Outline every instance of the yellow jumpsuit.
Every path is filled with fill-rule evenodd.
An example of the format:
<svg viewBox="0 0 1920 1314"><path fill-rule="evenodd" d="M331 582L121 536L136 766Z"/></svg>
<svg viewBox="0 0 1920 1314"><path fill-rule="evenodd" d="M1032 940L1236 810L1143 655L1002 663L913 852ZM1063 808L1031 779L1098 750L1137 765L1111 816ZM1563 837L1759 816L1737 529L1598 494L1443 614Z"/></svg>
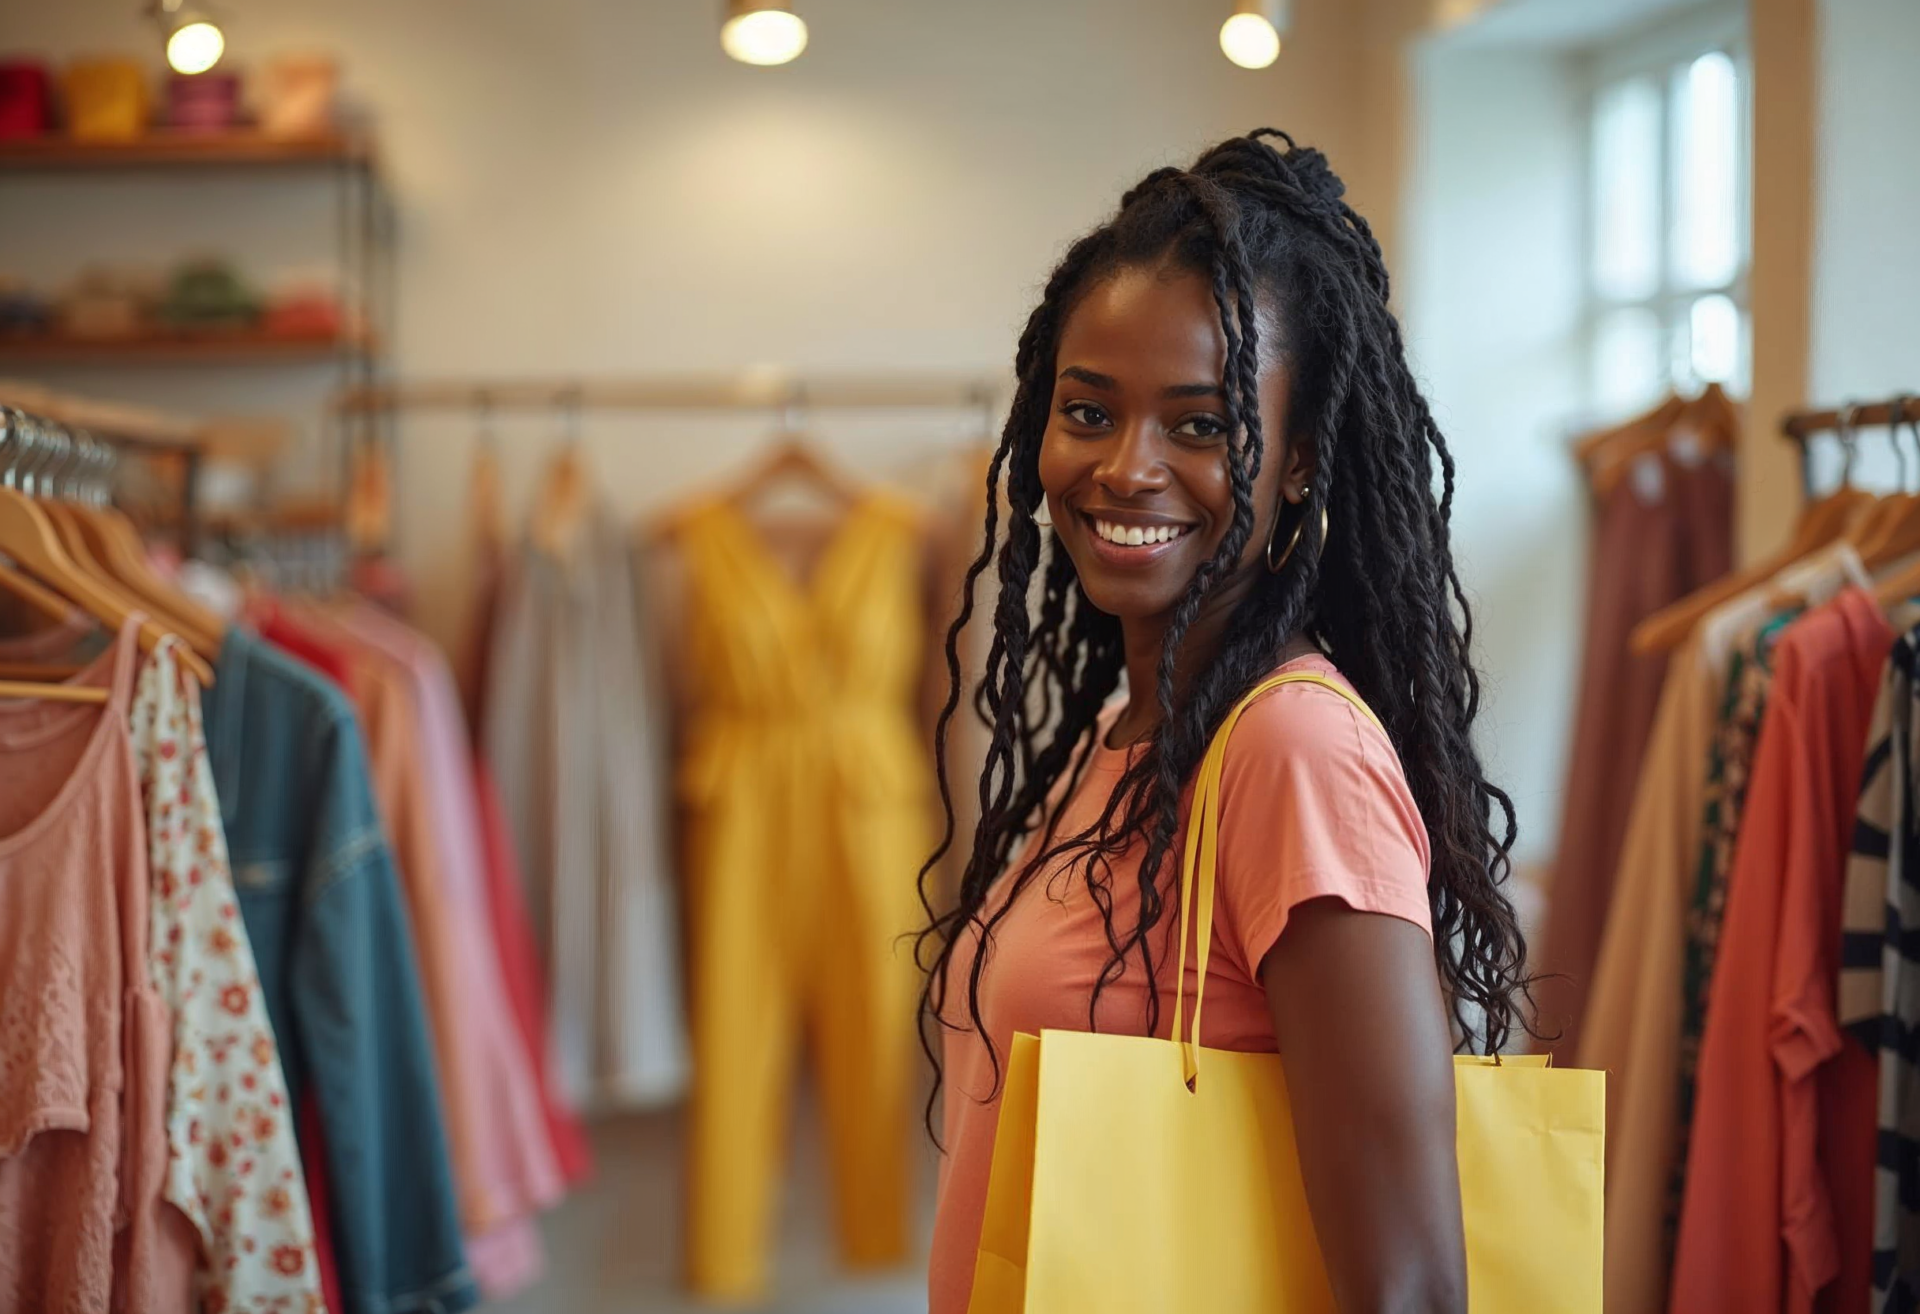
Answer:
<svg viewBox="0 0 1920 1314"><path fill-rule="evenodd" d="M804 586L771 556L753 525L725 502L697 508L680 521L688 584L686 643L694 710L678 779L686 814L694 1077L691 1118L688 1278L696 1293L718 1300L754 1301L766 1290L769 1247L780 1198L797 1059L804 1030L824 1114L837 1229L844 1260L857 1268L899 1264L908 1253L916 982L909 935L921 920L914 878L930 847L931 771L913 715L923 652L922 548L913 509L878 493L852 508Z"/></svg>

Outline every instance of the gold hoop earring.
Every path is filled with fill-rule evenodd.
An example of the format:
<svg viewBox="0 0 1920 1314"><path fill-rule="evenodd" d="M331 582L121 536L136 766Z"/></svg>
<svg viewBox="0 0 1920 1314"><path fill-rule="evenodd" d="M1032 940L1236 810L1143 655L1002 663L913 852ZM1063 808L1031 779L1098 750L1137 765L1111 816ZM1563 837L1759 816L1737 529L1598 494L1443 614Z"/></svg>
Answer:
<svg viewBox="0 0 1920 1314"><path fill-rule="evenodd" d="M1278 535L1281 517L1277 514L1266 546L1265 559L1269 572L1277 574L1284 568L1298 546L1308 518L1304 510L1304 499L1311 496L1311 488L1303 490L1303 510L1284 549L1279 558L1275 560L1272 550ZM1327 508L1323 506L1320 511L1320 541L1323 547L1327 539L1329 520Z"/></svg>
<svg viewBox="0 0 1920 1314"><path fill-rule="evenodd" d="M1047 529L1053 528L1053 521L1048 501L1043 493L1033 512L1034 523L1040 528Z"/></svg>

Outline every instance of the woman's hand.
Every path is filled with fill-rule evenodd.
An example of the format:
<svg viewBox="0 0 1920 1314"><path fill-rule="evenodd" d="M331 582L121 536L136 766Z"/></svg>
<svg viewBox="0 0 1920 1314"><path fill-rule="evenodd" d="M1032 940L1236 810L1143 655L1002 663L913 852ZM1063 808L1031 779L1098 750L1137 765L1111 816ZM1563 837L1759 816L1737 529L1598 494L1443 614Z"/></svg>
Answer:
<svg viewBox="0 0 1920 1314"><path fill-rule="evenodd" d="M1306 1196L1341 1314L1465 1314L1467 1281L1456 1154L1455 1094L1450 1035L1429 937L1421 928L1393 916L1359 912L1336 899L1322 898L1298 906L1261 970L1288 1082Z"/></svg>

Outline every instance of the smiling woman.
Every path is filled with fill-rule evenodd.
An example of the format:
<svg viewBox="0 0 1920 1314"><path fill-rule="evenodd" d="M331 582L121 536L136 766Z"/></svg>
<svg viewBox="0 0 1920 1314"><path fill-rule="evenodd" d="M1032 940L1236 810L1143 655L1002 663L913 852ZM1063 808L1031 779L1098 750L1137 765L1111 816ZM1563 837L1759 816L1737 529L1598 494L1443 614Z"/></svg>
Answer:
<svg viewBox="0 0 1920 1314"><path fill-rule="evenodd" d="M989 477L1011 519L1003 543L991 501L975 578L997 558L1000 591L981 703L994 737L979 791L984 805L955 907L933 920L925 1017L943 1042L946 1162L931 1271L932 1314L968 1309L1006 1060L1015 1034L1067 1029L1159 1036L1164 995L1206 985L1205 1047L1280 1054L1287 1075L1308 1205L1340 1310L1464 1310L1465 1276L1450 1055L1455 1035L1497 1050L1518 1027L1524 947L1503 888L1513 836L1511 804L1484 776L1470 738L1479 693L1449 541L1453 462L1407 365L1378 247L1322 155L1266 130L1212 148L1190 169L1159 169L1127 193L1115 218L1071 247L1029 321L1015 361L1020 384ZM1197 764L1227 716L1276 673L1307 677L1253 697L1224 753L1212 946L1182 978L1165 912L1180 890L1172 865ZM949 719L961 700L953 642Z"/></svg>

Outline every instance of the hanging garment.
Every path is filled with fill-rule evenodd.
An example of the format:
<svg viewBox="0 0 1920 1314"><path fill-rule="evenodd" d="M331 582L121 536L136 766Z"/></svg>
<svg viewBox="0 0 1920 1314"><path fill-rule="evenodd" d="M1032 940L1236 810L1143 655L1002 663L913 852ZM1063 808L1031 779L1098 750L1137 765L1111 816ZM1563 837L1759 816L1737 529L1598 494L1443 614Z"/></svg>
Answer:
<svg viewBox="0 0 1920 1314"><path fill-rule="evenodd" d="M506 576L506 553L486 506L475 503L473 532L474 586L464 638L457 651L456 672L470 741L490 912L497 953L517 1029L532 1061L548 1137L566 1184L579 1185L592 1176L592 1154L579 1114L562 1085L554 1060L548 993L529 911L525 881L493 770L487 758L487 705L493 644Z"/></svg>
<svg viewBox="0 0 1920 1314"><path fill-rule="evenodd" d="M1608 1070L1606 1302L1607 1314L1660 1314L1665 1310L1671 1273L1664 1219L1679 1132L1676 1126L1686 907L1697 872L1713 717L1724 692L1718 687L1737 637L1768 619L1775 590L1789 590L1822 602L1848 583L1866 583L1857 555L1843 545L1804 559L1768 582L1719 606L1700 622L1686 645L1674 653L1642 767L1583 1026L1576 1066Z"/></svg>
<svg viewBox="0 0 1920 1314"><path fill-rule="evenodd" d="M504 587L489 669L486 752L518 849L535 937L545 956L550 991L552 1059L569 1103L584 1107L643 1107L674 1098L685 1088L687 1061L679 979L677 919L667 866L651 701L640 646L633 569L625 536L606 514L596 511L565 562L529 545L522 551Z"/></svg>
<svg viewBox="0 0 1920 1314"><path fill-rule="evenodd" d="M1869 737L1852 848L1846 868L1845 907L1838 984L1838 1020L1853 1038L1878 1055L1877 1124L1880 1150L1874 1181L1874 1310L1900 1310L1920 1307L1920 1202L1912 1192L1912 1165L1920 1162L1920 1074L1911 1040L1920 1033L1920 970L1908 929L1920 923L1920 813L1914 805L1920 785L1915 762L1915 732L1920 720L1920 630L1909 630L1895 643L1883 680Z"/></svg>
<svg viewBox="0 0 1920 1314"><path fill-rule="evenodd" d="M1646 617L1724 575L1732 566L1732 476L1726 460L1688 461L1662 453L1648 453L1612 485L1596 509L1590 553L1579 709L1575 721L1547 917L1532 970L1541 975L1534 996L1547 1044L1569 1055L1578 1050L1578 1022L1584 1010L1639 774L1668 664L1665 655L1636 655L1629 649L1629 634Z"/></svg>
<svg viewBox="0 0 1920 1314"><path fill-rule="evenodd" d="M461 1052L472 1068L451 1078L470 1093L479 1160L472 1166L493 1212L469 1233L469 1258L489 1298L503 1300L531 1286L544 1270L544 1254L532 1219L565 1193L547 1129L533 1062L513 1018L493 929L470 750L450 671L437 649L408 627L364 604L329 613L336 624L404 678L429 823L426 838L434 842L441 886L435 912L451 934L459 992L449 1021L468 1032Z"/></svg>
<svg viewBox="0 0 1920 1314"><path fill-rule="evenodd" d="M1867 591L1853 588L1789 627L1777 645L1774 683L1760 735L1729 893L1722 946L1711 986L1672 1287L1672 1309L1861 1310L1869 1298L1874 1141L1874 1058L1837 1029L1834 1000L1844 864L1858 801L1859 772L1873 707L1894 634Z"/></svg>
<svg viewBox="0 0 1920 1314"><path fill-rule="evenodd" d="M134 616L87 678L111 689L105 705L8 701L0 713L0 1119L0 1309L69 1314L175 1312L190 1303L191 1232L168 1226L159 1198L167 1173L165 1113L169 1019L150 982L148 883L141 800L127 728L140 617Z"/></svg>
<svg viewBox="0 0 1920 1314"><path fill-rule="evenodd" d="M202 694L205 731L243 918L252 944L293 1101L313 1090L325 1141L332 1240L348 1314L436 1308L451 1314L474 1307L480 1297L464 1257L431 1046L399 883L372 797L361 733L346 698L312 672L235 627L228 629L217 666L217 683Z"/></svg>
<svg viewBox="0 0 1920 1314"><path fill-rule="evenodd" d="M194 1285L201 1306L305 1314L321 1296L309 1204L282 1066L245 925L241 922L218 801L202 728L200 686L176 660L174 640L166 640L147 658L130 709L131 740L144 801L151 884L153 983L172 1020L171 1066L166 1112L169 1159L166 1197L195 1228L200 1259Z"/></svg>
<svg viewBox="0 0 1920 1314"><path fill-rule="evenodd" d="M695 1071L690 1154L689 1270L693 1288L711 1298L752 1299L766 1289L768 1248L802 1029L812 1045L834 1171L835 1213L843 1256L853 1266L887 1265L905 1258L909 1233L908 1158L916 968L906 938L921 922L914 877L931 846L929 772L914 714L924 626L921 532L913 509L876 493L848 512L808 583L801 585L767 551L757 529L729 504L715 502L686 513L679 530L687 577L685 629L692 709L678 783L685 810Z"/></svg>
<svg viewBox="0 0 1920 1314"><path fill-rule="evenodd" d="M1726 900L1757 742L1773 677L1772 661L1778 638L1805 610L1797 605L1765 622L1752 636L1743 635L1731 655L1706 778L1701 851L1686 914L1674 1164L1666 1206L1666 1249L1671 1253L1677 1234L1711 979L1723 926Z"/></svg>

